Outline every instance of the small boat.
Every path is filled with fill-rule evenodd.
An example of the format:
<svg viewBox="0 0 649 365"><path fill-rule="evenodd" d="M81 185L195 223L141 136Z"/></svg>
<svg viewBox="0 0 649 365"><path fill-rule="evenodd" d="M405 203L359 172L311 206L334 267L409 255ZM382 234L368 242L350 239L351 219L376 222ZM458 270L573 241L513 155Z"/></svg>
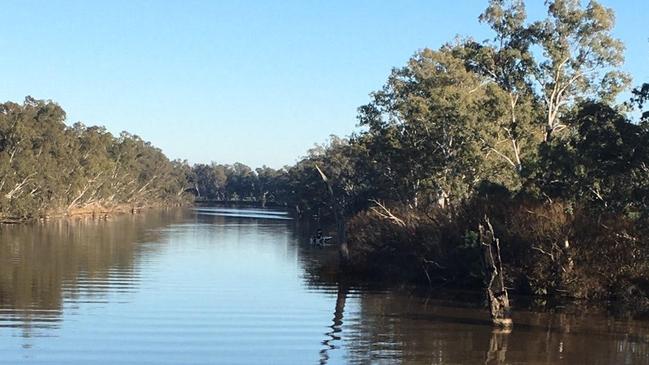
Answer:
<svg viewBox="0 0 649 365"><path fill-rule="evenodd" d="M318 237L314 236L310 238L310 243L315 246L321 247L325 246L328 242L328 241L332 240L333 237L329 236L322 236Z"/></svg>

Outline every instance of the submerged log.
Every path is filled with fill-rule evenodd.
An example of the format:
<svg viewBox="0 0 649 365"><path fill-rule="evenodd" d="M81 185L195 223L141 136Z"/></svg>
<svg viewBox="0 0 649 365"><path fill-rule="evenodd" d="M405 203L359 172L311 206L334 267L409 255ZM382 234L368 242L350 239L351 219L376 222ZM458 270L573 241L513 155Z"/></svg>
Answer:
<svg viewBox="0 0 649 365"><path fill-rule="evenodd" d="M484 223L479 225L479 237L482 250L483 261L485 276L485 288L490 311L491 319L493 324L500 327L511 327L513 324L511 317L511 313L507 290L504 284L504 273L501 260L499 239L495 235L493 228L488 218L485 216Z"/></svg>

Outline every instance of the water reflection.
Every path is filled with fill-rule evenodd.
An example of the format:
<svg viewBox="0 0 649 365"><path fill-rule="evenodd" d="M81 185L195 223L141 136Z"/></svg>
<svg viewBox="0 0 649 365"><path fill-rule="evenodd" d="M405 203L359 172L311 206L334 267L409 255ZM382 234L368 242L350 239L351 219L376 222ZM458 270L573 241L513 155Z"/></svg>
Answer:
<svg viewBox="0 0 649 365"><path fill-rule="evenodd" d="M649 361L648 331L647 323L640 321L615 320L596 314L581 317L570 314L528 312L520 309L516 316L516 326L511 333L493 330L486 317L487 312L456 303L450 303L443 300L428 300L402 293L376 293L358 292L357 297L360 308L358 322L350 325L346 322L341 327L343 348L348 350L348 363L392 363L397 359L400 363L417 364L555 364L559 363L572 364L626 364L645 363Z"/></svg>
<svg viewBox="0 0 649 365"><path fill-rule="evenodd" d="M0 363L124 363L143 364L211 363L430 364L554 364L558 363L625 364L649 362L649 324L643 320L610 315L600 308L573 304L546 309L514 299L516 325L511 333L494 331L476 293L448 292L417 293L404 289L386 290L346 283L336 272L336 248L318 248L307 243L312 229L288 218L284 211L217 209L155 211L140 215L117 217L109 221L73 220L26 226L3 226L0 230Z"/></svg>
<svg viewBox="0 0 649 365"><path fill-rule="evenodd" d="M496 329L492 329L492 333L490 338L488 350L486 354L485 364L493 365L497 365L506 364L507 346L508 338L511 332L511 329Z"/></svg>
<svg viewBox="0 0 649 365"><path fill-rule="evenodd" d="M337 292L335 306L332 323L330 327L331 330L325 333L326 339L321 342L325 347L320 352L320 364L327 364L330 358L329 352L341 348L335 344L341 340L341 336L345 306L349 289L347 285L339 282Z"/></svg>
<svg viewBox="0 0 649 365"><path fill-rule="evenodd" d="M62 318L64 302L105 302L109 292L129 292L137 289L139 277L135 263L138 257L148 253L149 246L137 245L144 240L155 240L154 229L162 225L172 216L177 216L179 212L160 212L144 215L125 215L109 221L86 219L62 220L43 224L4 226L0 227L0 328L21 328L23 337L44 336L49 334L46 330L59 327Z"/></svg>
<svg viewBox="0 0 649 365"><path fill-rule="evenodd" d="M338 285L339 295L335 304L332 331L328 332L329 338L322 343L327 346L321 352L321 363L326 363L335 351L344 351L345 363L356 364L379 363L440 364L616 364L649 363L649 322L634 318L629 313L613 315L599 305L584 303L565 303L559 306L539 307L528 302L526 298L515 298L514 331L495 330L491 325L488 314L478 293L452 292L434 292L423 294L405 290L376 290L365 287L346 287L343 295ZM324 289L334 287L340 278L327 267L305 266L307 286ZM314 251L306 246L301 252L305 264L331 259L336 254ZM351 300L355 308L345 312L346 321L342 322L344 302Z"/></svg>

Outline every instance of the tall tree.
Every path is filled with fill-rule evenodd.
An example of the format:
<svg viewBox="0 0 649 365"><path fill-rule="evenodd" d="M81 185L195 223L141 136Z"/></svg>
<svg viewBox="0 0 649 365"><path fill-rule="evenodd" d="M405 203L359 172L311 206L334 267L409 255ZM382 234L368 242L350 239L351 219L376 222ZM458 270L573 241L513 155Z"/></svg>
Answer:
<svg viewBox="0 0 649 365"><path fill-rule="evenodd" d="M618 93L628 86L631 78L619 69L624 61L624 44L611 35L615 19L613 10L605 7L595 1L590 1L586 7L582 7L580 0L556 0L548 3L548 19L533 23L530 27L535 43L541 47L541 55L535 63L533 77L539 86L545 107L545 141L550 141L555 135L567 127L561 116L575 103L591 98L597 98L608 102L613 101Z"/></svg>
<svg viewBox="0 0 649 365"><path fill-rule="evenodd" d="M524 3L519 0L508 1L502 0L490 1L486 10L480 15L479 20L489 25L495 33L494 38L481 44L473 41L467 41L461 50L469 68L484 78L483 85L493 83L498 91L504 95L502 99L490 104L494 106L493 118L484 129L487 135L482 140L486 150L507 162L512 167L521 173L525 159L535 155L539 136L534 125L540 116L538 101L529 79L535 61L531 50L533 40L526 24L526 15Z"/></svg>

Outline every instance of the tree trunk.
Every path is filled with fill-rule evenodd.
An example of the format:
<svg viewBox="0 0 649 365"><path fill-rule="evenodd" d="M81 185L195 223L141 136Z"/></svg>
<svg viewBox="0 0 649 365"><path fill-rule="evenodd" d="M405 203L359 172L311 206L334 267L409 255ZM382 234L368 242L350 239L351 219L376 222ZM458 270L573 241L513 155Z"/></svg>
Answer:
<svg viewBox="0 0 649 365"><path fill-rule="evenodd" d="M266 207L267 197L268 191L265 191L262 196L262 208L265 208Z"/></svg>
<svg viewBox="0 0 649 365"><path fill-rule="evenodd" d="M333 211L335 219L337 234L338 241L340 246L339 251L340 256L342 265L346 265L349 259L349 252L346 240L345 224L343 210L339 205L336 199L331 185L328 178L316 163L315 167L319 173L322 179L325 183L327 187L330 197Z"/></svg>
<svg viewBox="0 0 649 365"><path fill-rule="evenodd" d="M501 261L499 239L495 237L493 228L489 221L488 217L485 216L484 223L479 225L480 242L482 247L483 261L485 276L485 288L490 311L491 319L493 324L500 327L510 327L513 323L511 319L510 306L507 291L504 282L504 274Z"/></svg>

